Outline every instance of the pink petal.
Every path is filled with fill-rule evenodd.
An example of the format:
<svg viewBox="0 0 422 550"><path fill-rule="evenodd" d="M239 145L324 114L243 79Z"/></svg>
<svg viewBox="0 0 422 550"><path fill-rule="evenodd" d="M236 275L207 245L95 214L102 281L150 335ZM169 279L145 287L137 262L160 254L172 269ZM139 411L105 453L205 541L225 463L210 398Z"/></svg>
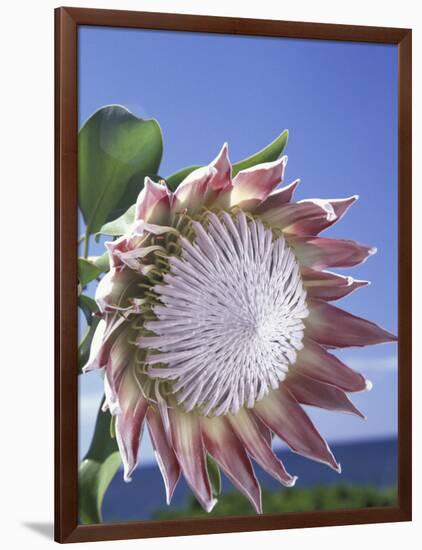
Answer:
<svg viewBox="0 0 422 550"><path fill-rule="evenodd" d="M174 195L173 211L177 212L186 208L192 213L198 210L205 204L209 205L215 202L221 194L227 191L231 188L231 174L232 168L228 156L228 149L227 144L224 144L216 159L207 166L199 168L188 175L178 187Z"/></svg>
<svg viewBox="0 0 422 550"><path fill-rule="evenodd" d="M150 406L147 412L147 425L157 461L162 475L165 487L167 504L170 504L172 496L180 476L180 467L176 456L166 436L163 424L159 412Z"/></svg>
<svg viewBox="0 0 422 550"><path fill-rule="evenodd" d="M283 206L290 202L292 198L294 192L300 183L300 179L298 179L283 188L277 189L270 194L269 194L267 198L254 209L254 213L261 215L265 213L276 212Z"/></svg>
<svg viewBox="0 0 422 550"><path fill-rule="evenodd" d="M129 237L124 235L113 241L107 241L104 244L108 251L109 257L109 262L112 269L114 268L117 273L129 267L139 272L139 264L134 262L133 260L138 257L142 257L146 255L142 250L149 247L144 246L149 234L141 234L138 229L154 227L168 227L166 226L158 226L139 220L133 227L133 234ZM132 261L128 261L130 258Z"/></svg>
<svg viewBox="0 0 422 550"><path fill-rule="evenodd" d="M288 237L288 244L293 247L296 256L301 264L308 267L316 269L323 269L327 267L351 267L362 263L370 256L376 253L376 248L366 246L350 240L345 240L324 238L309 236L303 237Z"/></svg>
<svg viewBox="0 0 422 550"><path fill-rule="evenodd" d="M109 355L105 371L104 384L106 402L110 410L111 414L116 414L121 410L122 406L120 402L120 384L125 377L128 371L132 385L137 388L136 382L131 371L131 367L134 361L135 347L129 344L130 327L125 326L117 334L112 344Z"/></svg>
<svg viewBox="0 0 422 550"><path fill-rule="evenodd" d="M354 194L353 196L343 199L330 199L331 206L332 206L336 215L336 221L340 220L353 204L358 200L359 196Z"/></svg>
<svg viewBox="0 0 422 550"><path fill-rule="evenodd" d="M227 420L223 417L217 417L211 418L203 417L201 420L202 432L206 448L238 490L244 494L250 501L257 513L262 513L261 494L260 486L256 478L251 462L245 451L245 449L232 430Z"/></svg>
<svg viewBox="0 0 422 550"><path fill-rule="evenodd" d="M323 383L301 375L297 373L292 373L283 383L299 403L313 406L329 410L350 413L365 418L349 399L343 391L334 386Z"/></svg>
<svg viewBox="0 0 422 550"><path fill-rule="evenodd" d="M305 347L298 353L296 362L292 367L292 371L324 383L333 385L347 392L353 392L364 391L370 386L370 382L365 379L361 374L351 369L341 362L338 358L331 354L314 341L305 338L303 342Z"/></svg>
<svg viewBox="0 0 422 550"><path fill-rule="evenodd" d="M283 464L276 456L269 445L265 436L260 432L259 425L256 421L256 417L246 409L243 408L235 415L228 416L229 421L238 438L247 451L258 464L282 484L289 487L294 485L297 478L290 475L285 469Z"/></svg>
<svg viewBox="0 0 422 550"><path fill-rule="evenodd" d="M107 273L106 273L99 283L96 290L95 299L101 312L108 312L117 314L117 311L127 308L131 306L130 298L139 294L139 287L136 286L140 279L137 273L130 269L126 268L113 268Z"/></svg>
<svg viewBox="0 0 422 550"><path fill-rule="evenodd" d="M349 276L344 276L339 274L326 271L319 271L306 268L302 268L302 278L308 297L330 301L342 298L360 288L369 285L369 281L360 280L356 280Z"/></svg>
<svg viewBox="0 0 422 550"><path fill-rule="evenodd" d="M212 495L212 491L206 467L205 454L202 437L200 424L198 416L190 413L186 413L175 407L168 410L172 435L173 447L185 478L204 510L210 512L216 503Z"/></svg>
<svg viewBox="0 0 422 550"><path fill-rule="evenodd" d="M336 223L344 214L351 205L359 198L356 195L347 199L331 200L311 199L300 201L296 204L298 210L284 213L280 213L281 222L284 223L283 230L287 233L299 235L316 235ZM286 218L290 215L290 224Z"/></svg>
<svg viewBox="0 0 422 550"><path fill-rule="evenodd" d="M108 241L104 243L105 246L108 252L109 258L110 268L116 268L122 266L123 264L118 253L127 251L128 249L129 237L123 235L117 239L113 241Z"/></svg>
<svg viewBox="0 0 422 550"><path fill-rule="evenodd" d="M135 217L135 221L141 220L155 224L166 224L170 211L171 194L170 192L165 184L156 183L148 177L145 177L144 186L138 197L136 204Z"/></svg>
<svg viewBox="0 0 422 550"><path fill-rule="evenodd" d="M316 229L325 224L331 224L336 218L334 211L329 202L318 199L313 199L284 205L277 209L271 209L261 215L262 219L274 226L281 228L285 233L295 235L314 235L319 231Z"/></svg>
<svg viewBox="0 0 422 550"><path fill-rule="evenodd" d="M374 323L353 315L341 309L335 307L322 301L314 300L309 300L308 305L310 313L307 319L305 319L306 331L306 336L325 346L332 347L351 347L356 346L360 347L364 346L396 341L398 338L391 333L383 329Z"/></svg>
<svg viewBox="0 0 422 550"><path fill-rule="evenodd" d="M91 344L89 357L88 362L84 365L83 369L83 373L102 368L107 364L110 348L111 347L105 345L104 337L106 329L106 321L103 319L101 319L98 324L95 330Z"/></svg>
<svg viewBox="0 0 422 550"><path fill-rule="evenodd" d="M116 316L116 314L111 314L107 313L100 321L95 331L91 345L89 358L86 364L83 368L83 372L87 372L98 369L104 368L108 363L112 346L116 338L121 331L124 319L120 316Z"/></svg>
<svg viewBox="0 0 422 550"><path fill-rule="evenodd" d="M258 416L254 415L254 420L257 425L259 431L267 443L267 444L272 450L272 440L273 438L271 430L262 422Z"/></svg>
<svg viewBox="0 0 422 550"><path fill-rule="evenodd" d="M263 163L241 171L237 174L233 180L233 188L231 194L230 206L236 205L243 209L250 210L256 208L261 202L265 200L268 196L283 179L285 167L287 163L287 157L284 156L273 162Z"/></svg>
<svg viewBox="0 0 422 550"><path fill-rule="evenodd" d="M123 252L119 251L115 253L119 258L124 265L137 273L145 273L146 270L152 268L152 266L142 262L148 261L148 257L150 254L160 252L164 254L166 250L160 245L150 245L148 246L140 246L136 248L133 248Z"/></svg>
<svg viewBox="0 0 422 550"><path fill-rule="evenodd" d="M126 372L119 389L119 400L122 410L116 417L116 437L124 468L124 477L125 481L130 481L137 464L137 457L140 441L144 418L148 407L148 403L135 385L132 376L132 372Z"/></svg>
<svg viewBox="0 0 422 550"><path fill-rule="evenodd" d="M228 156L228 147L227 143L225 143L216 158L210 165L215 169L215 174L210 183L210 190L216 192L224 190L231 187L232 181L232 166Z"/></svg>
<svg viewBox="0 0 422 550"><path fill-rule="evenodd" d="M326 442L318 432L308 416L282 382L278 389L272 392L263 399L255 404L255 411L269 428L279 436L293 451L306 457L326 464L337 471L341 470Z"/></svg>

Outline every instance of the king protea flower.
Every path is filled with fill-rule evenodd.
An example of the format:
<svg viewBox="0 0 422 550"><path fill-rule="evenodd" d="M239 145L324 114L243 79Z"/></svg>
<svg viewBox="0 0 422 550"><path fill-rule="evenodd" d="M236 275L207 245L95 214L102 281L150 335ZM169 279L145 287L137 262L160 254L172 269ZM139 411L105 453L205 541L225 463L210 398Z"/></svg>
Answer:
<svg viewBox="0 0 422 550"><path fill-rule="evenodd" d="M241 171L233 178L226 144L210 166L193 171L172 194L164 183L155 183L147 178L137 201L135 221L131 232L107 244L111 269L98 285L96 299L102 315L85 370L104 369L105 405L115 417L115 431L127 481L137 465L138 449L143 427L147 426L164 482L169 504L181 472L203 508L209 512L216 503L207 471L207 454L211 455L233 484L248 498L258 513L262 512L261 491L251 461L255 462L287 488L297 481L272 451L272 437L275 433L295 452L340 471L340 467L326 442L303 409L303 404L362 416L346 394L370 389L370 382L332 355L332 349L396 341L396 337L373 323L346 312L330 304L369 283L331 272L325 268L350 268L363 262L377 250L353 241L319 237L320 233L339 220L358 197L333 200L312 199L290 202L298 181L276 190L283 178L287 157Z"/></svg>

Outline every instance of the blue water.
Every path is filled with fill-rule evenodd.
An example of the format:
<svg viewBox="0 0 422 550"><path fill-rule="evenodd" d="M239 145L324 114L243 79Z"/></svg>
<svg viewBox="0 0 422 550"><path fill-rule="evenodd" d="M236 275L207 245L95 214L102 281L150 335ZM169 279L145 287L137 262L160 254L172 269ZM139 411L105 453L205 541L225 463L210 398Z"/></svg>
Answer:
<svg viewBox="0 0 422 550"><path fill-rule="evenodd" d="M296 487L307 487L343 483L349 483L359 485L370 485L380 488L392 486L397 482L397 441L392 438L373 441L333 445L332 449L337 459L342 465L342 474L340 475L325 466L306 459L288 451L282 451L277 453L290 473L299 476ZM103 519L107 522L112 522L150 519L155 511L166 507L164 487L158 467L152 465L138 468L131 483L124 483L121 471L115 476L104 498L103 511ZM190 490L181 478L174 494L170 509L177 509L184 506ZM256 465L256 472L262 486L270 490L278 490L281 486L260 468ZM223 492L233 489L230 482L223 476Z"/></svg>

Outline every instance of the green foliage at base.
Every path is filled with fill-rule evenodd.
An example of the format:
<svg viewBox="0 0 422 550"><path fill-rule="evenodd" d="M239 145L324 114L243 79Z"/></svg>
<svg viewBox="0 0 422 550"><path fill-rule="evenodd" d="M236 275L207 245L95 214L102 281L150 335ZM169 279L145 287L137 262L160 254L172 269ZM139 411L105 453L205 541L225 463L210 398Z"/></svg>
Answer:
<svg viewBox="0 0 422 550"><path fill-rule="evenodd" d="M79 466L78 473L78 506L80 522L83 524L94 524L102 522L102 516L101 511L103 499L106 491L110 483L121 464L121 460L116 441L110 433L111 417L108 411L102 412L102 403L98 411L96 424L93 438L89 450Z"/></svg>
<svg viewBox="0 0 422 550"><path fill-rule="evenodd" d="M397 491L395 487L381 490L371 486L355 486L342 484L333 486L317 487L306 489L285 489L274 492L263 490L263 507L264 513L277 513L302 512L320 510L351 509L373 507L387 507L397 505ZM251 515L255 514L248 500L237 492L233 491L220 496L214 510L209 514L204 512L194 497L190 498L186 507L175 511L168 509L159 510L153 515L154 519L173 519L191 517L208 517L244 515Z"/></svg>

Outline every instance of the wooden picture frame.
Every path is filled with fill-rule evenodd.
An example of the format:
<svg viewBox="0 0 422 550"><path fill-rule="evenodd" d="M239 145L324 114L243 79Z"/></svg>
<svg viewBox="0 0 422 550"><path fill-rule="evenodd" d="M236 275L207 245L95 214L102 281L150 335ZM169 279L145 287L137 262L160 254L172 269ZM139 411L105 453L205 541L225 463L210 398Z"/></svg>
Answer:
<svg viewBox="0 0 422 550"><path fill-rule="evenodd" d="M55 10L55 264L55 540L61 543L166 536L340 525L406 521L411 520L412 480L411 445L411 305L411 108L411 30L405 29L201 16L73 8L64 7ZM92 525L78 525L77 436L78 432L76 363L77 359L77 265L76 261L77 239L77 30L80 25L88 25L246 35L396 44L398 48L399 68L398 108L399 254L399 315L398 330L399 354L398 387L399 396L398 503L397 507L262 515L257 516L136 522Z"/></svg>

